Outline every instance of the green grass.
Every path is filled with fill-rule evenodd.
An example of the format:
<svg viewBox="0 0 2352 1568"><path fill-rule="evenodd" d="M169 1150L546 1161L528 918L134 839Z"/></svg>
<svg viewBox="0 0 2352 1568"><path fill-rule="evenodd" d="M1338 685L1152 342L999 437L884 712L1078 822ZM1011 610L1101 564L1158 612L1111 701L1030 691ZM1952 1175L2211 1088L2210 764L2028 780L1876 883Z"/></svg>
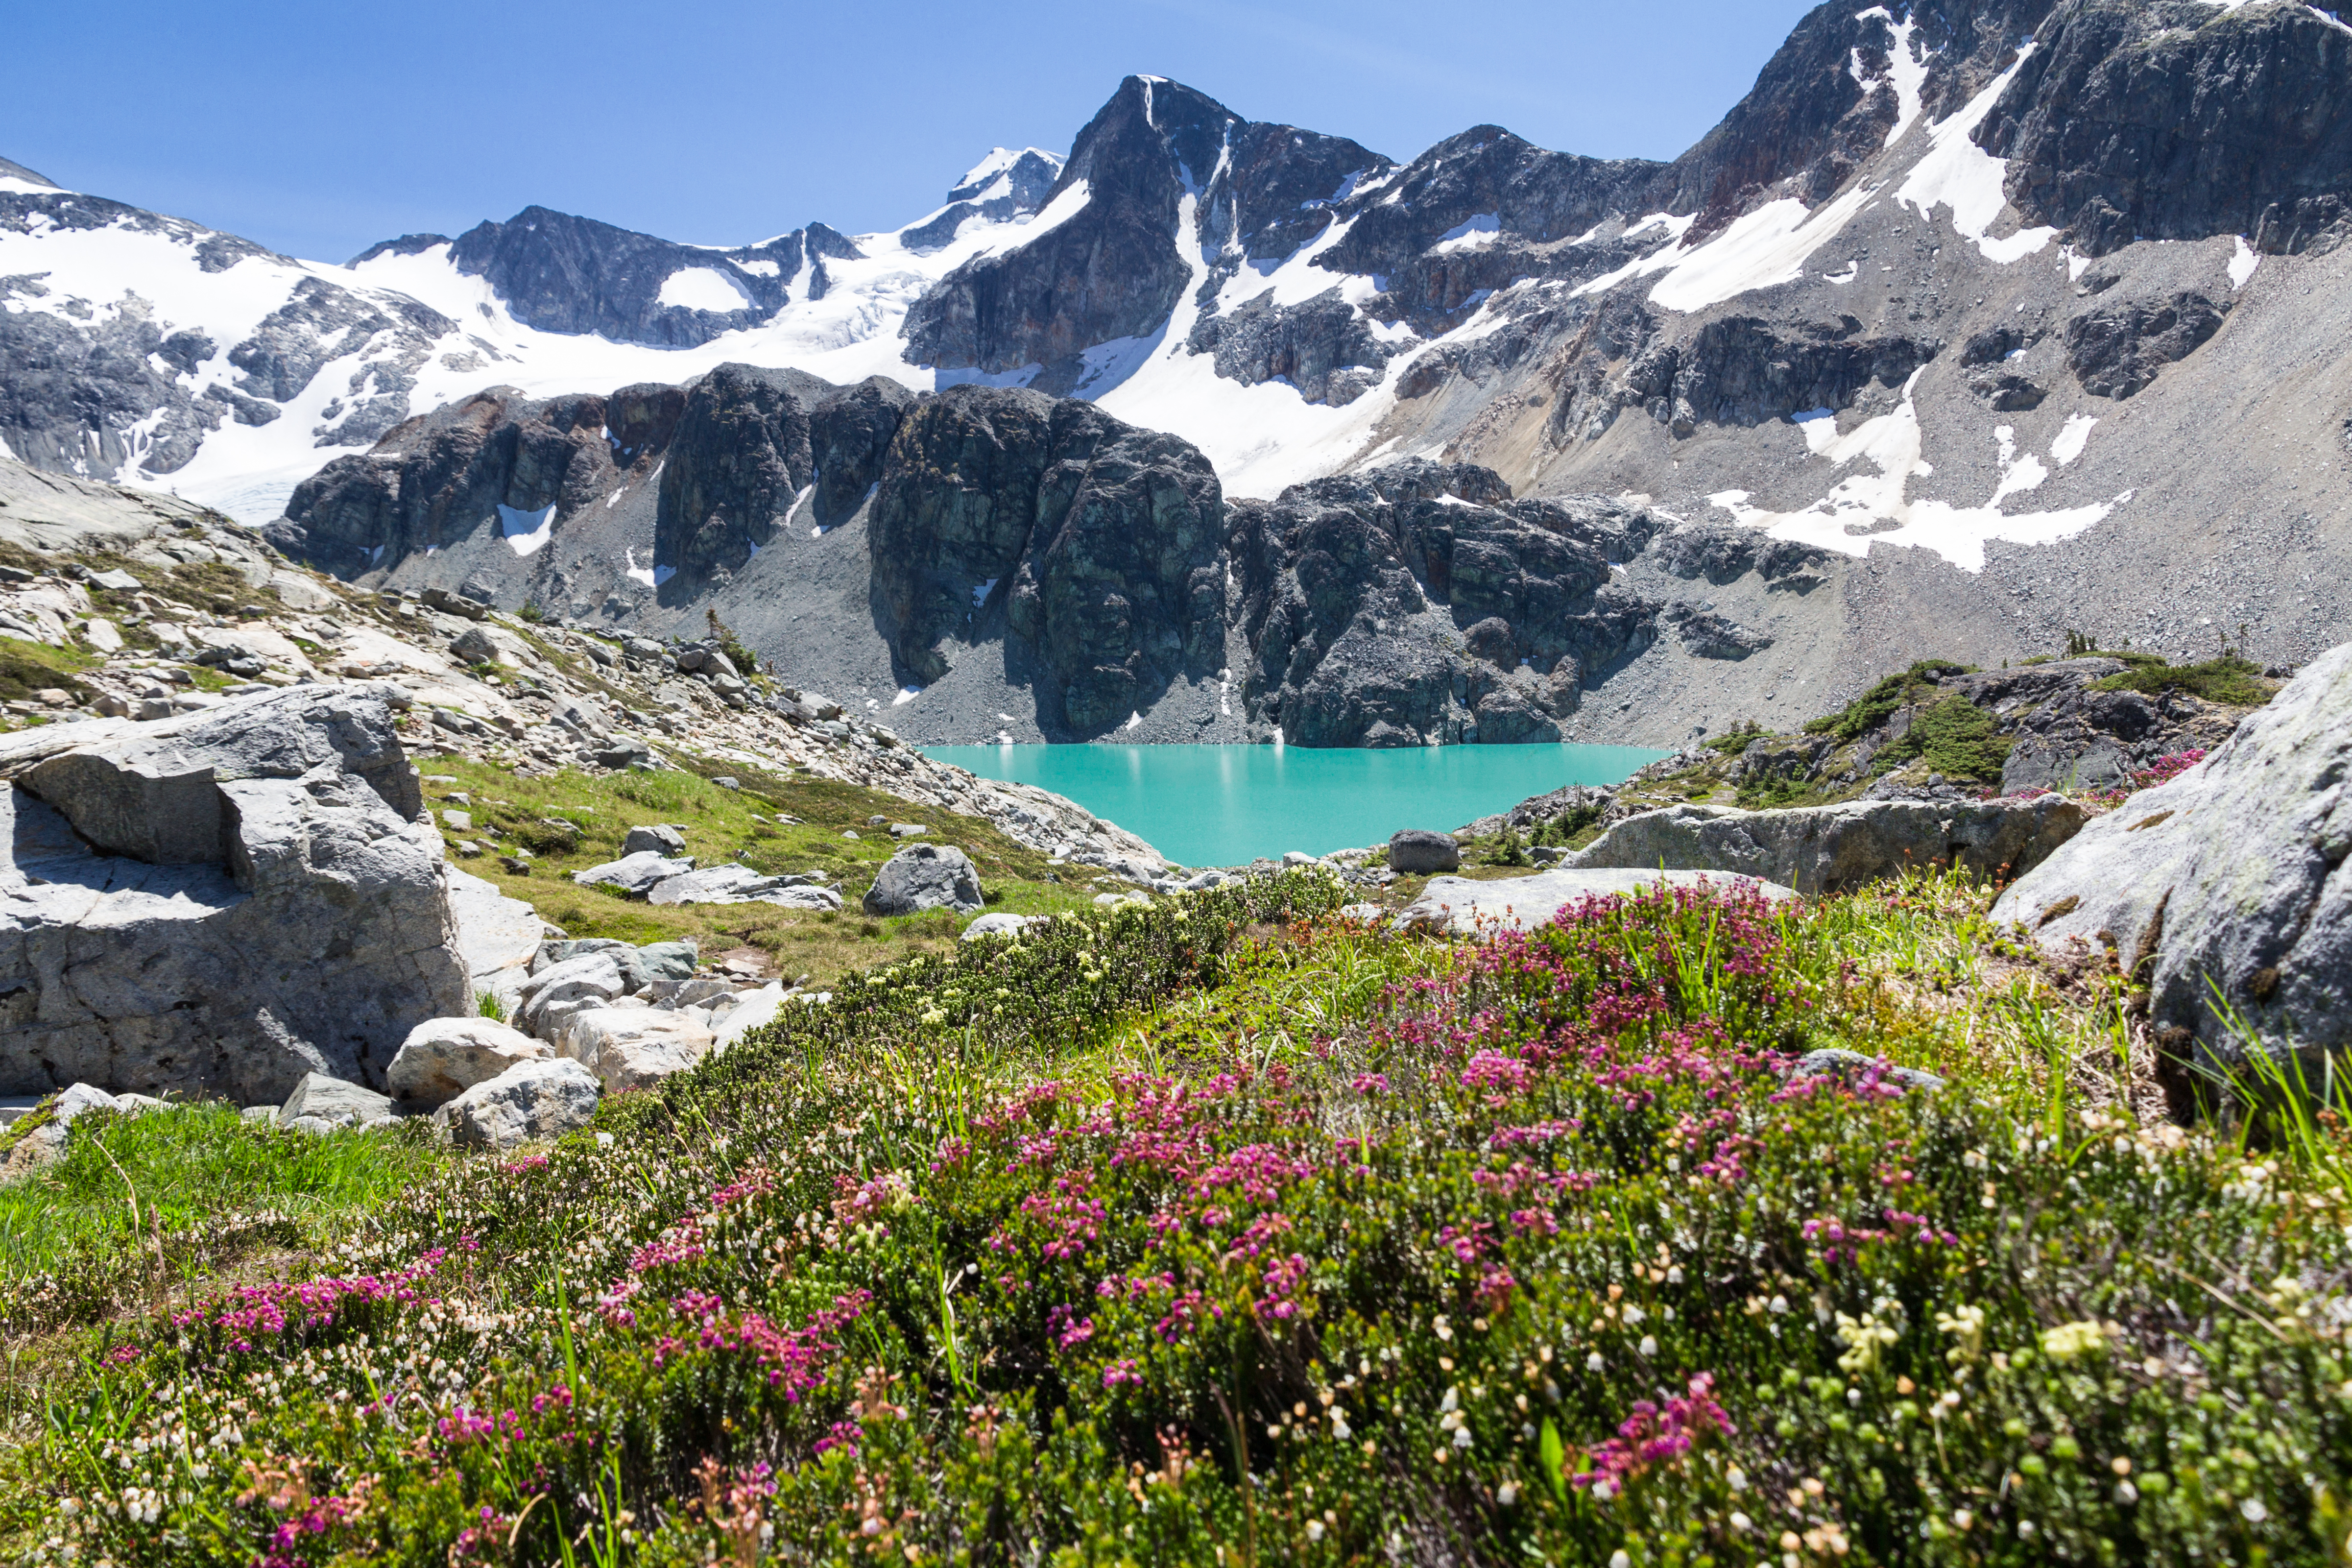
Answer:
<svg viewBox="0 0 2352 1568"><path fill-rule="evenodd" d="M524 874L509 871L497 853L457 860L462 868L538 906L541 915L575 937L608 937L639 943L692 937L707 954L739 947L761 950L788 979L806 974L817 988L845 973L909 952L941 951L953 942L965 921L940 910L876 921L863 916L858 905L879 867L901 846L888 836L887 822L917 822L931 829L923 841L963 848L979 870L991 910L1038 915L1091 907L1094 871L1080 866L1050 867L1045 857L985 822L846 783L770 773L730 761L689 757L690 768L593 775L569 769L541 778L523 778L499 765L429 755L418 763L426 776L457 780L425 785L437 822L452 794L469 794L472 830L443 832L452 852L461 840L529 849L536 858ZM837 879L846 905L838 914L782 910L761 904L659 907L570 881L571 872L617 858L629 827L652 823L678 824L698 865L740 861L767 874L822 871ZM730 791L709 782L713 776L733 777L743 787Z"/></svg>
<svg viewBox="0 0 2352 1568"><path fill-rule="evenodd" d="M1930 770L1955 780L1998 784L2002 766L2015 741L1997 735L1994 717L1955 691L1916 710L1906 733L1882 750L1874 763L1881 773L1904 761L1924 759Z"/></svg>
<svg viewBox="0 0 2352 1568"><path fill-rule="evenodd" d="M215 1276L257 1248L299 1247L333 1240L339 1223L446 1166L449 1155L415 1131L388 1136L345 1131L316 1136L245 1122L234 1107L205 1102L130 1118L95 1111L77 1120L63 1159L0 1189L0 1302L37 1298L69 1317L105 1313L121 1291L126 1300Z"/></svg>
<svg viewBox="0 0 2352 1568"><path fill-rule="evenodd" d="M100 660L72 646L53 646L0 635L0 700L30 700L37 690L59 688L72 693L78 702L89 700L89 691L77 677L99 666Z"/></svg>

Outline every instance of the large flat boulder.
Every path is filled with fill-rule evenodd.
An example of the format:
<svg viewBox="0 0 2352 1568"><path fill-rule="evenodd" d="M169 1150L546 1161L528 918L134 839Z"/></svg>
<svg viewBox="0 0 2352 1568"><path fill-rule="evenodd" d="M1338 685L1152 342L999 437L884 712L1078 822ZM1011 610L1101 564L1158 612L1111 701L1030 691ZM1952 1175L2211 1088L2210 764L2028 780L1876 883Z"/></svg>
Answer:
<svg viewBox="0 0 2352 1568"><path fill-rule="evenodd" d="M1552 870L1520 878L1480 881L1458 877L1433 877L1420 896L1396 918L1398 929L1483 935L1501 931L1519 931L1550 922L1561 909L1595 898L1625 897L1660 887L1702 887L1718 890L1754 890L1775 903L1799 896L1788 887L1747 877L1695 871L1607 869Z"/></svg>
<svg viewBox="0 0 2352 1568"><path fill-rule="evenodd" d="M2190 1110L2193 1066L2243 1073L2249 1037L2269 1054L2299 1047L2315 1084L2323 1056L2352 1046L2352 644L2316 659L2202 763L2163 785L2133 795L2008 889L1993 908L1996 918L2021 922L2053 954L2111 950L2126 973L2144 983L2177 1113Z"/></svg>
<svg viewBox="0 0 2352 1568"><path fill-rule="evenodd" d="M898 850L885 863L862 903L867 915L881 917L908 914L932 908L948 908L963 914L976 913L984 908L984 896L975 866L964 852L953 847L918 843Z"/></svg>
<svg viewBox="0 0 2352 1568"><path fill-rule="evenodd" d="M610 886L632 896L643 896L658 884L695 869L691 858L667 858L658 849L640 849L612 862L607 862L572 873L572 881L583 886Z"/></svg>
<svg viewBox="0 0 2352 1568"><path fill-rule="evenodd" d="M145 723L125 719L54 725L0 737L0 1092L37 1092L81 1079L119 1091L207 1091L248 1103L279 1101L307 1072L375 1084L415 1023L473 1011L467 963L457 946L439 836L421 822L418 783L394 733L390 697L372 687L310 687L229 700L196 714Z"/></svg>
<svg viewBox="0 0 2352 1568"><path fill-rule="evenodd" d="M1560 864L1573 869L1656 868L1730 873L1784 885L1810 896L1841 892L1910 870L1957 867L1981 878L2016 876L2037 866L2081 830L2087 815L2080 806L2056 796L1972 802L1887 800L1761 812L1691 804L1644 813L1618 823L1589 847L1567 856Z"/></svg>

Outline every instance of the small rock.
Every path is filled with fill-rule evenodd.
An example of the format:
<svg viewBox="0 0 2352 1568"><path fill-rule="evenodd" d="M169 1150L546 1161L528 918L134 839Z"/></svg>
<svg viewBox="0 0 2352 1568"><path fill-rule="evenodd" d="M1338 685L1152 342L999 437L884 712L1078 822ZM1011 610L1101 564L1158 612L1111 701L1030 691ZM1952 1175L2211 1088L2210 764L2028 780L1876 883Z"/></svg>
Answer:
<svg viewBox="0 0 2352 1568"><path fill-rule="evenodd" d="M1947 1079L1928 1072L1881 1063L1875 1059L1850 1050L1825 1047L1806 1054L1788 1074L1791 1080L1830 1076L1849 1086L1860 1082L1872 1068L1878 1068L1878 1081L1895 1083L1908 1089L1933 1090L1945 1087Z"/></svg>
<svg viewBox="0 0 2352 1568"><path fill-rule="evenodd" d="M124 571L113 570L92 574L87 581L89 586L114 592L126 592L137 590L142 585L138 578Z"/></svg>
<svg viewBox="0 0 2352 1568"><path fill-rule="evenodd" d="M716 786L732 791L740 791L742 787L740 781L729 776L714 777L710 782Z"/></svg>
<svg viewBox="0 0 2352 1568"><path fill-rule="evenodd" d="M925 825L900 823L889 824L888 831L894 838L902 839L921 837L932 830Z"/></svg>
<svg viewBox="0 0 2352 1568"><path fill-rule="evenodd" d="M520 1061L551 1059L555 1054L548 1046L508 1026L490 1019L453 1017L428 1020L412 1030L386 1069L386 1087L397 1100L436 1107L453 1099L468 1089L499 1076Z"/></svg>
<svg viewBox="0 0 2352 1568"><path fill-rule="evenodd" d="M470 813L463 810L446 810L441 814L446 829L462 833L471 831L474 825Z"/></svg>
<svg viewBox="0 0 2352 1568"><path fill-rule="evenodd" d="M352 1082L314 1071L304 1075L278 1112L280 1122L291 1126L306 1119L314 1119L330 1127L366 1124L392 1117L394 1104L389 1097Z"/></svg>
<svg viewBox="0 0 2352 1568"><path fill-rule="evenodd" d="M478 1083L443 1106L433 1118L460 1146L507 1149L530 1141L552 1138L587 1125L592 1121L602 1089L595 1074L577 1060L558 1058L520 1062L493 1079Z"/></svg>
<svg viewBox="0 0 2352 1568"><path fill-rule="evenodd" d="M676 827L669 825L656 824L632 827L625 837L623 847L625 856L650 851L667 856L682 855L686 847L685 836Z"/></svg>
<svg viewBox="0 0 2352 1568"><path fill-rule="evenodd" d="M72 694L61 689L51 688L39 689L33 694L36 700L51 707L63 707L70 705L73 700Z"/></svg>
<svg viewBox="0 0 2352 1568"><path fill-rule="evenodd" d="M971 921L961 934L960 940L967 942L992 936L1014 936L1037 918L1007 912L994 912L982 915Z"/></svg>
<svg viewBox="0 0 2352 1568"><path fill-rule="evenodd" d="M1294 850L1286 853L1282 858L1282 864L1288 868L1298 868L1316 864L1318 858L1306 852Z"/></svg>
<svg viewBox="0 0 2352 1568"><path fill-rule="evenodd" d="M979 913L984 907L984 896L976 868L963 851L955 847L917 843L897 851L881 869L862 904L866 914L878 917L908 914L929 908L949 908L964 914Z"/></svg>
<svg viewBox="0 0 2352 1568"><path fill-rule="evenodd" d="M1449 834L1423 829L1404 829L1391 836L1388 847L1388 863L1391 869L1402 874L1430 874L1449 873L1458 869L1461 862L1460 845Z"/></svg>
<svg viewBox="0 0 2352 1568"><path fill-rule="evenodd" d="M1386 918L1387 910L1381 905L1373 903L1356 903L1343 907L1339 911L1340 916L1346 920L1365 923L1377 923Z"/></svg>

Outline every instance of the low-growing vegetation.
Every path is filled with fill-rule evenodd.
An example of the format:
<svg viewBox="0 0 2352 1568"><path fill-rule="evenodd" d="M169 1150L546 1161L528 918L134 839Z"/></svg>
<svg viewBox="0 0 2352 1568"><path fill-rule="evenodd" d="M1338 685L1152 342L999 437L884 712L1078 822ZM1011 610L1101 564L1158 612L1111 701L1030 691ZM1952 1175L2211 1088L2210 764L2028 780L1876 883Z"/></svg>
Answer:
<svg viewBox="0 0 2352 1568"><path fill-rule="evenodd" d="M903 798L839 781L783 774L688 753L692 767L594 774L570 769L533 777L455 756L425 759L425 793L454 857L468 842L483 851L457 863L539 908L541 915L575 937L609 937L640 943L693 937L707 952L749 948L759 951L788 979L807 976L814 988L895 953L940 951L952 944L961 923L942 911L868 921L857 907L880 865L900 847L888 823L924 826L924 841L956 846L973 858L994 910L1042 914L1089 906L1097 891L1089 868L1056 864L978 817L915 805ZM603 889L574 885L571 873L618 858L629 828L653 822L682 828L688 854L705 866L738 860L763 873L818 873L836 882L846 901L839 914L785 910L764 904L656 906ZM463 811L472 826L452 828L443 813Z"/></svg>
<svg viewBox="0 0 2352 1568"><path fill-rule="evenodd" d="M89 1321L11 1303L48 1371L11 1384L17 1447L0 1482L0 1532L12 1561L59 1563L1456 1563L1665 1564L2311 1563L2341 1561L2352 1526L2352 1373L2344 1342L2352 1222L2340 1125L2315 1121L2270 1152L2162 1124L2121 976L2047 968L1988 922L1984 890L1929 879L1793 907L1695 891L1583 904L1548 927L1481 943L1409 937L1337 920L1344 885L1310 870L1046 925L874 969L659 1090L608 1098L592 1128L527 1155L470 1157L377 1205L287 1279L234 1277ZM1855 1053L1838 1070L1794 1070L1828 1047Z"/></svg>

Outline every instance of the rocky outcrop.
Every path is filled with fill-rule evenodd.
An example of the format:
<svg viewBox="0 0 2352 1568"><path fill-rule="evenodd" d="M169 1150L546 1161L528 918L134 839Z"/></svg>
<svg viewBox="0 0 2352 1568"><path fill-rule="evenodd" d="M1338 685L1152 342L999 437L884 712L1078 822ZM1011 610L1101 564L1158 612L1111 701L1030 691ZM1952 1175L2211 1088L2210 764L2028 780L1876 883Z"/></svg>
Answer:
<svg viewBox="0 0 2352 1568"><path fill-rule="evenodd" d="M1981 879L2021 875L2040 864L2079 831L2087 816L2082 807L2055 795L2030 801L2000 800L1953 804L1906 801L1870 801L1827 806L1753 812L1718 806L1686 805L1634 816L1616 824L1589 847L1566 856L1562 865L1577 870L1650 868L1737 874L1787 886L1809 895L1839 893L1906 872L1956 868Z"/></svg>
<svg viewBox="0 0 2352 1568"><path fill-rule="evenodd" d="M790 283L803 270L804 234L797 230L761 245L723 251L684 245L534 205L503 223L486 221L456 238L449 255L458 272L486 279L516 319L546 331L591 334L667 347L694 347L721 333L763 322L790 300ZM696 294L731 298L732 308L717 310L665 302L665 286L680 272L711 283Z"/></svg>
<svg viewBox="0 0 2352 1568"><path fill-rule="evenodd" d="M1032 147L1014 153L1001 150L947 194L947 205L919 225L899 231L900 244L920 254L951 244L963 225L975 217L998 222L1037 210L1046 201L1062 169L1062 159Z"/></svg>
<svg viewBox="0 0 2352 1568"><path fill-rule="evenodd" d="M1559 721L1577 711L1585 682L1654 641L1657 606L1611 583L1611 563L1637 552L1660 525L1645 510L1592 496L1519 502L1490 469L1410 460L1289 489L1273 502L1239 502L1229 510L1227 542L1244 592L1240 620L1255 658L1244 689L1253 715L1297 744L1392 746L1457 741L1559 740Z"/></svg>
<svg viewBox="0 0 2352 1568"><path fill-rule="evenodd" d="M2259 250L2290 254L2337 235L2352 195L2352 39L2341 5L2200 5L2193 0L2075 0L2054 8L2035 48L1976 136L1980 146L2010 162L2006 194L2030 220L2067 228L2084 254L2105 255L2140 238L2193 239L2229 233L2253 236Z"/></svg>
<svg viewBox="0 0 2352 1568"><path fill-rule="evenodd" d="M2059 955L2106 952L2146 994L2147 1016L2158 1039L2173 1110L2184 1117L2197 1105L2200 1068L2212 1071L2202 1090L2219 1095L2223 1077L2257 1090L2246 1052L2300 1053L2305 1082L2321 1083L2327 1058L2352 1045L2352 884L2342 868L2352 846L2352 813L2343 784L2352 763L2352 644L2315 660L2201 763L2163 785L2133 795L2007 891L1994 907L1995 918L2021 922L2042 947Z"/></svg>
<svg viewBox="0 0 2352 1568"><path fill-rule="evenodd" d="M869 518L876 607L897 660L917 685L943 676L960 648L997 634L1014 645L1018 664L1033 671L1040 721L1077 738L1098 734L1151 705L1180 675L1209 676L1223 663L1225 602L1217 553L1223 507L1213 471L1195 449L1175 438L1131 427L1087 405L1023 391L957 388L918 405L899 430Z"/></svg>
<svg viewBox="0 0 2352 1568"><path fill-rule="evenodd" d="M686 402L662 462L653 559L682 578L675 593L693 593L741 565L783 525L813 473L812 416L814 406L836 390L829 384L798 371L764 370L731 363L719 367L687 388Z"/></svg>
<svg viewBox="0 0 2352 1568"><path fill-rule="evenodd" d="M1381 381L1390 356L1365 318L1343 300L1337 285L1312 299L1290 307L1276 304L1271 289L1223 316L1202 316L1186 340L1192 352L1213 354L1218 375L1247 386L1278 379L1297 387L1307 402L1340 406L1351 402Z"/></svg>
<svg viewBox="0 0 2352 1568"><path fill-rule="evenodd" d="M99 721L21 731L0 740L1 801L13 848L0 882L0 1080L17 1092L84 1079L121 1089L203 1090L249 1101L279 1100L308 1072L378 1083L403 1039L424 1018L470 1012L473 1000L445 894L439 835L421 821L417 783L396 738L385 697L368 689L312 689L247 700L162 721Z"/></svg>
<svg viewBox="0 0 2352 1568"><path fill-rule="evenodd" d="M2231 305L2226 300L2218 305L2200 292L2182 290L2159 300L2109 299L2067 321L2065 330L2066 360L2085 391L2102 397L2126 399L2151 384L2162 366L2184 359L2217 333Z"/></svg>
<svg viewBox="0 0 2352 1568"><path fill-rule="evenodd" d="M1862 323L1849 315L1829 322L1781 321L1744 315L1708 320L1687 340L1656 342L1632 363L1609 395L1619 407L1639 407L1679 437L1692 436L1700 425L1750 426L1815 409L1844 409L1865 387L1900 388L1912 373L1941 351L1940 342L1896 335L1865 335Z"/></svg>

